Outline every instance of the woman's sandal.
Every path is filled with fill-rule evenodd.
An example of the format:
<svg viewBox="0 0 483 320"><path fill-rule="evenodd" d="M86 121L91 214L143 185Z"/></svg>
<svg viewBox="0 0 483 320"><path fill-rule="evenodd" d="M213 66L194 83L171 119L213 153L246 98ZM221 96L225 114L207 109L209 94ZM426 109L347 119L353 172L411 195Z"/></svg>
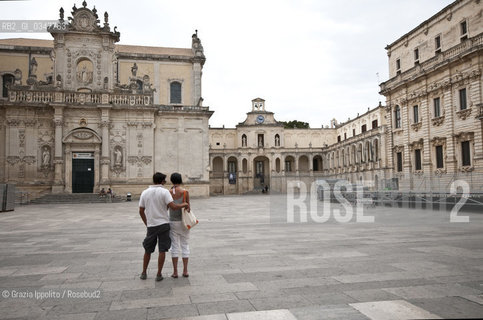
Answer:
<svg viewBox="0 0 483 320"><path fill-rule="evenodd" d="M178 278L178 275L173 275L175 274L171 275L172 278Z"/></svg>
<svg viewBox="0 0 483 320"><path fill-rule="evenodd" d="M182 276L186 278L190 277L189 276L189 274L183 274Z"/></svg>

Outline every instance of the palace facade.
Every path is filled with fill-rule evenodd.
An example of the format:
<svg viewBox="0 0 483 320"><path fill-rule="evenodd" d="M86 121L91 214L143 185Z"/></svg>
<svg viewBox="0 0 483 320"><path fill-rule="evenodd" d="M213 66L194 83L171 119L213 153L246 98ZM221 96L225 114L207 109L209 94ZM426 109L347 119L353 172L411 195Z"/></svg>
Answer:
<svg viewBox="0 0 483 320"><path fill-rule="evenodd" d="M210 160L212 167L210 182L212 194L229 194L249 192L253 190L261 191L265 186L274 191L286 192L287 181L299 180L307 185L318 179L345 179L353 183L357 182L379 188L380 184L385 185L385 180L391 177L386 156L386 148L387 126L385 122L385 108L379 106L341 125L334 118L330 127L311 129L298 129L284 128L283 124L276 121L273 113L266 110L265 100L258 98L252 101L252 109L247 114L247 118L233 129L223 128L210 128Z"/></svg>
<svg viewBox="0 0 483 320"><path fill-rule="evenodd" d="M469 183L472 192L483 192L483 145L482 134L483 106L482 102L483 32L482 3L478 0L460 0L454 2L421 24L386 47L389 60L389 71L390 79L380 85L382 94L386 96L386 116L391 129L387 156L393 168L392 172L403 189L430 191L429 190L449 191L451 183L456 180L463 180Z"/></svg>
<svg viewBox="0 0 483 320"><path fill-rule="evenodd" d="M287 180L299 180L309 184L318 179L344 179L352 183L358 183L375 190L395 190L421 192L450 192L452 183L457 180L467 181L470 192L483 192L483 106L482 102L483 32L482 8L480 0L457 0L391 44L387 46L390 79L380 85L382 94L386 97L386 106L379 106L352 120L339 124L333 120L330 128L312 129L284 129L265 108L264 101L259 99L252 100L252 111L247 114L246 120L232 129L210 128L210 160L211 164L210 183L212 193L241 193L262 188L265 184L272 190L285 192Z"/></svg>

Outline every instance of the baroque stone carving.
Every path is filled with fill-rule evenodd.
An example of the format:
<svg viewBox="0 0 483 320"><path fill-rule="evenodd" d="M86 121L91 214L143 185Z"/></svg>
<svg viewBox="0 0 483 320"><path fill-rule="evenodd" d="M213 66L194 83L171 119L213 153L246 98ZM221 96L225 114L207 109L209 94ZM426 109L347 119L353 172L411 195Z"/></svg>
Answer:
<svg viewBox="0 0 483 320"><path fill-rule="evenodd" d="M113 153L114 157L114 166L117 167L122 167L122 162L123 156L122 147L120 146L116 146L114 149Z"/></svg>
<svg viewBox="0 0 483 320"><path fill-rule="evenodd" d="M393 147L394 152L398 153L399 152L403 152L404 150L404 146L400 145L396 146Z"/></svg>
<svg viewBox="0 0 483 320"><path fill-rule="evenodd" d="M420 120L420 122L412 124L411 123L411 128L415 131L417 132L422 126L422 122Z"/></svg>
<svg viewBox="0 0 483 320"><path fill-rule="evenodd" d="M91 138L93 135L93 133L85 131L81 131L79 132L75 132L72 134L75 138L79 139L84 140Z"/></svg>
<svg viewBox="0 0 483 320"><path fill-rule="evenodd" d="M128 162L132 165L137 164L138 167L140 167L144 164L147 165L152 162L152 157L150 156L129 156L128 158Z"/></svg>
<svg viewBox="0 0 483 320"><path fill-rule="evenodd" d="M17 156L8 156L7 159L7 163L11 164L9 165L14 165L18 163L22 164L26 164L30 165L36 162L36 157L34 156L21 156L23 157Z"/></svg>
<svg viewBox="0 0 483 320"><path fill-rule="evenodd" d="M45 145L42 149L42 157L41 166L44 167L50 167L51 159L51 154L50 147L46 146Z"/></svg>
<svg viewBox="0 0 483 320"><path fill-rule="evenodd" d="M7 119L6 121L8 126L15 127L19 126L20 122L21 124L20 120L16 119Z"/></svg>
<svg viewBox="0 0 483 320"><path fill-rule="evenodd" d="M465 120L471 115L472 109L473 108L467 108L467 109L456 111L456 115L457 115L459 119L464 120Z"/></svg>
<svg viewBox="0 0 483 320"><path fill-rule="evenodd" d="M443 124L445 119L445 116L444 115L442 116L431 119L432 125L435 126L439 126Z"/></svg>
<svg viewBox="0 0 483 320"><path fill-rule="evenodd" d="M466 141L473 140L474 136L474 132L462 132L458 134L455 134L454 137L460 141Z"/></svg>
<svg viewBox="0 0 483 320"><path fill-rule="evenodd" d="M439 176L443 176L442 175L447 173L447 170L444 168L439 168L435 170L435 175Z"/></svg>
<svg viewBox="0 0 483 320"><path fill-rule="evenodd" d="M446 142L446 137L434 137L432 140L431 138L431 142L433 146L444 145Z"/></svg>
<svg viewBox="0 0 483 320"><path fill-rule="evenodd" d="M408 145L410 148L410 150L421 149L423 148L424 141L422 138L418 140L408 144Z"/></svg>

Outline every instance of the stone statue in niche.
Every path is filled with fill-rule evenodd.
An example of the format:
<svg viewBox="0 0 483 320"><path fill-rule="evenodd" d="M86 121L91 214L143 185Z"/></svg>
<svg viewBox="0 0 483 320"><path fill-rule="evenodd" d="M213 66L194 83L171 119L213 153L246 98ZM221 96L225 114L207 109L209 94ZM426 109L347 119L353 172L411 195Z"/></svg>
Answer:
<svg viewBox="0 0 483 320"><path fill-rule="evenodd" d="M91 61L86 59L85 60L81 60L77 65L77 80L79 84L86 85L92 83L93 79L93 65Z"/></svg>
<svg viewBox="0 0 483 320"><path fill-rule="evenodd" d="M38 64L34 56L31 60L30 65L30 77L36 78L36 75Z"/></svg>
<svg viewBox="0 0 483 320"><path fill-rule="evenodd" d="M122 151L121 147L116 147L114 150L114 165L117 166L122 166Z"/></svg>
<svg viewBox="0 0 483 320"><path fill-rule="evenodd" d="M62 78L60 74L59 73L56 77L56 87L60 87L58 88L62 87Z"/></svg>
<svg viewBox="0 0 483 320"><path fill-rule="evenodd" d="M42 156L42 166L47 167L51 166L50 165L50 161L51 157L49 148L48 147L44 147L43 149Z"/></svg>

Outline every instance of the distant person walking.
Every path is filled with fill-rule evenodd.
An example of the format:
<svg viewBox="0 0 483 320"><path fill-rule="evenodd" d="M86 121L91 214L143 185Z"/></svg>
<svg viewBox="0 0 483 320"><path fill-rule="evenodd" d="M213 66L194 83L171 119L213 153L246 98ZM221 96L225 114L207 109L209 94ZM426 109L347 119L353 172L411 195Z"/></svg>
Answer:
<svg viewBox="0 0 483 320"><path fill-rule="evenodd" d="M181 253L183 264L183 270L182 277L189 277L188 268L188 261L190 252L188 243L189 235L189 230L184 225L182 221L182 209L175 209L169 208L170 224L170 235L172 243L171 246L171 252L173 267L173 271L172 278L178 278L178 264L179 254ZM169 192L173 198L175 203L179 204L184 202L188 203L188 211L189 209L189 192L181 187L182 181L182 176L178 173L173 173L170 178L173 185Z"/></svg>
<svg viewBox="0 0 483 320"><path fill-rule="evenodd" d="M165 259L165 254L169 249L171 245L170 232L170 224L168 212L168 207L174 210L179 210L190 206L185 202L179 204L175 204L169 191L162 186L166 181L166 175L156 172L153 176L153 185L142 192L139 202L139 213L144 223L147 227L147 235L143 242L143 246L145 250L143 261L143 270L140 277L144 281L147 277L147 269L151 256L154 251L157 243L159 252L158 263L158 268L156 277L156 281L160 281L163 279L162 274L162 270Z"/></svg>

